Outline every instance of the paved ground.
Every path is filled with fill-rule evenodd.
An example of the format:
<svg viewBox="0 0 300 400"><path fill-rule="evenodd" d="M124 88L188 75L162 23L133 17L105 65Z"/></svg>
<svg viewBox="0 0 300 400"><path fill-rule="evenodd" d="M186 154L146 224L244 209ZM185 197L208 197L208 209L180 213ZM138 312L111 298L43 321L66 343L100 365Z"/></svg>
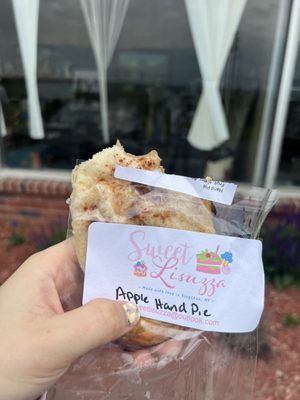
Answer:
<svg viewBox="0 0 300 400"><path fill-rule="evenodd" d="M283 291L276 291L272 286L268 286L266 300L265 313L267 332L272 351L271 355L268 360L259 359L257 368L254 400L300 400L300 325L293 327L286 326L283 322L291 314L300 318L300 290L295 288L290 288Z"/></svg>

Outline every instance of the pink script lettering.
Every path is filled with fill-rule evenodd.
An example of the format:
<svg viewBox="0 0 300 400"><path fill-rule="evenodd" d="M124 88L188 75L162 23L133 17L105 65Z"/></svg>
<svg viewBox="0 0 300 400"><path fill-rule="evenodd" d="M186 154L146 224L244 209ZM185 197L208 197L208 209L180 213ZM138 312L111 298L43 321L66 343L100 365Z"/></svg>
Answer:
<svg viewBox="0 0 300 400"><path fill-rule="evenodd" d="M133 250L128 255L128 259L133 262L137 261L141 259L146 256L150 256L152 260L157 259L162 262L171 258L177 259L177 260L182 262L183 265L185 265L190 261L193 256L188 256L188 251L191 247L186 243L182 243L175 245L170 245L164 246L160 244L153 244L146 240L146 233L141 229L132 232L129 237L130 244L133 246Z"/></svg>

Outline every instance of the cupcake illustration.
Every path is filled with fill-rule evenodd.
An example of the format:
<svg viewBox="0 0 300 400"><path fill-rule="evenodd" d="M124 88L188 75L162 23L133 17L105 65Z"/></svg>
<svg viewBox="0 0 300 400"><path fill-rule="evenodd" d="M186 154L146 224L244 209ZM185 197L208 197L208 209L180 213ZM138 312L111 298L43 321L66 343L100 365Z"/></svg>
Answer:
<svg viewBox="0 0 300 400"><path fill-rule="evenodd" d="M133 273L135 276L142 277L146 277L147 275L147 269L148 269L144 261L142 260L140 261L138 261L134 264L133 269L134 270Z"/></svg>
<svg viewBox="0 0 300 400"><path fill-rule="evenodd" d="M222 265L222 272L225 274L229 274L231 270L229 266L229 264L233 262L233 257L231 252L226 252L222 254L221 253Z"/></svg>

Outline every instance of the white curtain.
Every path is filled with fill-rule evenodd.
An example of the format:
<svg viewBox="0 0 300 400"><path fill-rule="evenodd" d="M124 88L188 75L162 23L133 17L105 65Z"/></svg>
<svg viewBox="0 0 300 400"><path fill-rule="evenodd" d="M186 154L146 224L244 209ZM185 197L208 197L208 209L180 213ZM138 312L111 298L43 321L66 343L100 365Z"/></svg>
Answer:
<svg viewBox="0 0 300 400"><path fill-rule="evenodd" d="M223 70L247 0L185 0L186 8L198 61L202 76L203 88L202 94L197 106L190 130L188 136L189 143L195 147L202 150L210 150L216 147L229 138L229 133L225 113L222 104L221 96L219 90L219 86Z"/></svg>
<svg viewBox="0 0 300 400"><path fill-rule="evenodd" d="M101 110L102 130L102 134L104 143L109 143L109 133L107 95L107 70L111 60L123 23L130 0L80 0L82 9L93 51L96 63L98 75Z"/></svg>
<svg viewBox="0 0 300 400"><path fill-rule="evenodd" d="M6 136L7 132L6 126L4 118L2 106L0 101L0 131L2 136Z"/></svg>
<svg viewBox="0 0 300 400"><path fill-rule="evenodd" d="M24 72L27 92L29 117L29 124L30 136L36 139L40 139L44 137L44 132L38 93L37 80L37 46L38 24L39 0L12 0L20 49Z"/></svg>

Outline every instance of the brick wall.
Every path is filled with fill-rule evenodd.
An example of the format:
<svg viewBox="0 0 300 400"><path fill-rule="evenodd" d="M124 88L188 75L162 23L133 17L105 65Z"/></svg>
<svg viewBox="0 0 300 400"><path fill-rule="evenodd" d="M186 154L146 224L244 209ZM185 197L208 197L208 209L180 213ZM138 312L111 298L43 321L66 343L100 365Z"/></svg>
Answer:
<svg viewBox="0 0 300 400"><path fill-rule="evenodd" d="M68 207L65 200L70 196L71 186L69 182L59 182L51 180L41 180L8 178L0 180L0 280L0 284L31 254L56 242L65 238L68 218Z"/></svg>

